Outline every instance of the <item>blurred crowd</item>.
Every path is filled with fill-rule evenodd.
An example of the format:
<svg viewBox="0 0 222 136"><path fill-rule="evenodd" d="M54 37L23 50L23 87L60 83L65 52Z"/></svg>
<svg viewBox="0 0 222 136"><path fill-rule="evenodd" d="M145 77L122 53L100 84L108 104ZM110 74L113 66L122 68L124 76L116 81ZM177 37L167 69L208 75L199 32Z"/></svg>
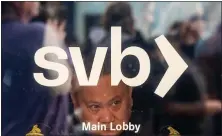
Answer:
<svg viewBox="0 0 222 136"><path fill-rule="evenodd" d="M205 19L200 15L194 15L186 20L174 22L168 29L165 36L188 65L188 68L179 79L164 98L160 98L154 94L154 92L167 69L168 66L156 44L155 40L159 35L148 38L150 39L145 38L141 32L135 28L132 10L130 6L127 2L112 2L106 9L101 19L101 35L92 34L85 38L87 40L82 44L78 43L74 35L66 35L67 15L67 10L65 6L57 2L2 2L2 21L1 25L2 41L2 104L2 136L24 136L31 129L33 124L38 124L44 133L50 128L50 135L61 135L75 132L75 135L80 135L76 121L73 104L69 93L75 85L70 83L72 78L76 74L71 60L60 61L69 68L70 72L69 80L62 86L51 88L44 87L35 82L32 76L33 72L40 72L51 79L58 75L56 72L37 67L34 61L34 54L40 48L46 46L58 46L62 48L69 54L68 47L72 47L77 46L81 48L84 59L93 58L97 47L110 47L110 34L111 26L122 26L122 39L123 49L133 45L142 48L149 54L151 62L151 73L145 85L133 88L133 106L132 111L139 111L140 115L138 119L143 121L143 126L149 128L139 134L146 136L151 135L158 135L162 127L169 126L175 128L183 135L190 135L217 136L221 135L222 110L221 67L222 62L221 27L221 21L215 28L215 30L208 39L201 39L204 29ZM54 56L49 56L48 59L61 62ZM129 62L137 62L133 58ZM125 69L133 69L129 67Z"/></svg>

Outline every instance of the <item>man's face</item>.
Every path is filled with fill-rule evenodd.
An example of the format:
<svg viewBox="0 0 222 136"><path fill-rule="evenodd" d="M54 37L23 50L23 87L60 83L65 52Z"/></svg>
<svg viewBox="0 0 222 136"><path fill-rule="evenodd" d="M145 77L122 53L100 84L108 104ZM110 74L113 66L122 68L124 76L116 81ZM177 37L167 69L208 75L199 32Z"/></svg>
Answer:
<svg viewBox="0 0 222 136"><path fill-rule="evenodd" d="M92 124L97 124L98 122L107 126L105 131L96 131L92 133L94 133L105 136L109 135L117 135L121 133L123 131L113 131L109 130L110 122L114 126L118 124L123 124L123 122L128 123L131 113L132 100L131 95L132 91L123 83L121 83L117 86L111 86L111 76L109 75L105 75L107 76L102 76L99 81L97 86L93 86L83 87L83 89L79 92L77 94L74 98L74 104L75 108L81 108L82 113L81 116L80 120L83 122L89 122Z"/></svg>
<svg viewBox="0 0 222 136"><path fill-rule="evenodd" d="M198 32L198 35L201 36L202 35L204 31L205 23L203 20L198 20L196 21L192 23L191 22L192 29L193 29Z"/></svg>

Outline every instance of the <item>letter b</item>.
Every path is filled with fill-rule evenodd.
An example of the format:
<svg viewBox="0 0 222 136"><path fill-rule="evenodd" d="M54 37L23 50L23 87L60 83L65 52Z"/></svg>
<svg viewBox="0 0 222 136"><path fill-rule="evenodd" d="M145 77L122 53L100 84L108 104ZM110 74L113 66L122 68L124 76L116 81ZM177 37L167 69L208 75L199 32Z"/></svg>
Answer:
<svg viewBox="0 0 222 136"><path fill-rule="evenodd" d="M111 30L111 74L112 78L111 83L113 85L118 85L121 79L126 84L130 86L138 86L144 83L147 79L149 75L150 71L150 60L148 54L143 49L134 46L126 48L121 54L121 27L112 27ZM140 68L139 72L136 77L132 78L127 78L122 74L121 67L121 63L123 58L128 55L134 55L139 60Z"/></svg>
<svg viewBox="0 0 222 136"><path fill-rule="evenodd" d="M123 130L129 130L129 128L128 123L127 125L124 121L123 124Z"/></svg>

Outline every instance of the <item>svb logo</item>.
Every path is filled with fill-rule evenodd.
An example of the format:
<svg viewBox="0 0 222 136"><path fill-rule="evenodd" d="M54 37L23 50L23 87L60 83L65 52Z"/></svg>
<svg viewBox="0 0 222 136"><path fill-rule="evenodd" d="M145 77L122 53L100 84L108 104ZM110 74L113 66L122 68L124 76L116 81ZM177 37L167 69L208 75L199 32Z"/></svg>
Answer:
<svg viewBox="0 0 222 136"><path fill-rule="evenodd" d="M148 55L146 51L141 48L134 46L129 47L122 51L121 50L121 27L111 27L111 85L114 86L118 85L121 80L126 84L133 87L142 85L146 81L149 76L150 72L150 60ZM155 39L157 45L169 66L165 74L156 89L155 93L161 97L164 97L165 95L173 85L187 68L187 65L164 36L162 35ZM34 58L37 65L42 68L57 71L58 73L58 77L52 80L46 79L42 73L34 73L34 77L37 82L43 86L54 87L62 85L67 81L69 76L69 70L65 65L58 63L45 60L45 55L49 53L55 54L59 59L69 59L66 53L63 49L49 45L49 46L39 49L36 53ZM88 78L86 72L84 65L82 55L79 47L69 47L70 55L71 53L72 60L77 76L78 81L80 85L85 86L95 86L97 85L102 68L108 48L109 47L97 47L91 71ZM128 78L123 75L121 69L121 63L124 57L129 55L133 55L139 60L140 68L138 74L133 78Z"/></svg>

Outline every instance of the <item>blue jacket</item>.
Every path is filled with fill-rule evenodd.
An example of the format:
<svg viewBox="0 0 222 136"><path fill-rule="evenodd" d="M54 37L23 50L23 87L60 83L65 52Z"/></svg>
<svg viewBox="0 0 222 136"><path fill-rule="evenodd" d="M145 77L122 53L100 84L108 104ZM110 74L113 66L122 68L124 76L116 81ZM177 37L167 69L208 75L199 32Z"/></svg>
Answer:
<svg viewBox="0 0 222 136"><path fill-rule="evenodd" d="M43 46L45 28L45 24L36 23L24 24L18 21L6 21L2 23L2 88L2 135L4 136L8 135L13 136L23 136L31 130L32 126L36 124L42 127L48 127L48 132L51 127L49 123L45 123L46 117L50 120L56 121L58 116L56 114L60 115L62 121L63 123L66 116L60 111L65 111L56 105L62 102L54 99L48 88L40 85L34 80L33 73L36 72L46 73L44 69L37 67L34 61L34 55L37 50ZM50 108L51 112L48 112ZM54 107L51 105L54 104Z"/></svg>

